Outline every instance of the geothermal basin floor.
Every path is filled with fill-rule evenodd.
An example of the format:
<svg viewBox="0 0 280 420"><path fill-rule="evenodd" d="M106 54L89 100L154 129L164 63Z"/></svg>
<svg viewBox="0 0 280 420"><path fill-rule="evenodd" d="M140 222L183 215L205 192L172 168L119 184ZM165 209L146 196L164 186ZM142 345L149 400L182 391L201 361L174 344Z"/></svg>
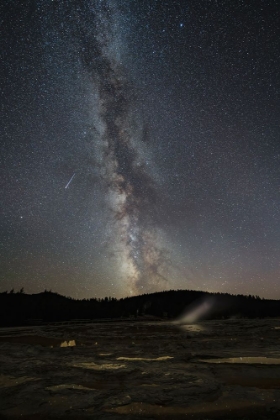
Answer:
<svg viewBox="0 0 280 420"><path fill-rule="evenodd" d="M280 419L280 319L235 320L207 321L192 325L185 325L164 321L118 321L54 324L30 327L0 328L0 419L37 419L106 419L143 420L148 419L169 420L190 419L212 420L216 419L269 420Z"/></svg>

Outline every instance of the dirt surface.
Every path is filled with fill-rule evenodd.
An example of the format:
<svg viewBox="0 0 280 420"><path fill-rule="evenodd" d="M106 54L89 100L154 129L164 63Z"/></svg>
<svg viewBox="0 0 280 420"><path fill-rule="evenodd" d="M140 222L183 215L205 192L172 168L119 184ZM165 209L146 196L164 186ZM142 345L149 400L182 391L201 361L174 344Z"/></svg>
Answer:
<svg viewBox="0 0 280 420"><path fill-rule="evenodd" d="M199 419L209 420L214 419L271 420L280 418L280 320L258 320L247 320L206 321L197 325L181 325L165 322L101 322L81 324L70 324L0 329L0 419L107 419L143 420L148 419Z"/></svg>

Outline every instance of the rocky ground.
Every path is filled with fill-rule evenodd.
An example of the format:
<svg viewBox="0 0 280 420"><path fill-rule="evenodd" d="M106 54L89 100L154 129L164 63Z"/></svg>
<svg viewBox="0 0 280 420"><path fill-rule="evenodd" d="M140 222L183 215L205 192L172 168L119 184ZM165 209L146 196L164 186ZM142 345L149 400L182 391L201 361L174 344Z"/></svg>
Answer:
<svg viewBox="0 0 280 420"><path fill-rule="evenodd" d="M0 329L0 419L7 419L107 419L143 420L148 419L224 419L269 419L280 419L280 320L256 320L207 321L196 325L181 325L165 322L134 321L78 323L18 328Z"/></svg>

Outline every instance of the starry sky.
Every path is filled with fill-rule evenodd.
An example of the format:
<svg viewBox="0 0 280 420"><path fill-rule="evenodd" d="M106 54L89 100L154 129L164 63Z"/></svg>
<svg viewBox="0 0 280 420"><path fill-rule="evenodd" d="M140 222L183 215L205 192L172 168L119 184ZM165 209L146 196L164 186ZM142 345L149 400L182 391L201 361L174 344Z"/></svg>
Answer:
<svg viewBox="0 0 280 420"><path fill-rule="evenodd" d="M14 0L1 2L1 75L1 266L0 291L24 288L27 293L37 293L46 289L77 298L113 296L119 297L172 289L186 289L258 295L267 298L280 298L280 3L276 0L233 1L229 0L51 0Z"/></svg>

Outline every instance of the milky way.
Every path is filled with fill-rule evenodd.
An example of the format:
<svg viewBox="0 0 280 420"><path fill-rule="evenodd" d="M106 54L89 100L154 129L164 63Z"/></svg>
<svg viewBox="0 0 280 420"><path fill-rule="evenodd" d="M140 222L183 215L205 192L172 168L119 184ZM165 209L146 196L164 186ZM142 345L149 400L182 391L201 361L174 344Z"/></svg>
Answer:
<svg viewBox="0 0 280 420"><path fill-rule="evenodd" d="M137 102L133 85L129 80L121 63L120 40L117 31L119 24L118 19L120 13L115 3L103 1L90 2L90 7L84 6L76 9L76 14L69 29L75 46L77 55L89 76L97 97L98 106L93 111L97 121L95 125L94 152L100 159L94 163L100 170L100 179L107 197L106 201L111 211L111 221L103 228L108 231L109 240L107 244L110 254L117 262L122 281L127 285L128 293L133 294L143 290L147 291L162 290L170 286L167 278L162 274L168 259L160 237L160 227L156 215L156 207L160 205L156 183L152 176L146 172L143 159L142 146L145 136L145 132L140 113L137 109Z"/></svg>
<svg viewBox="0 0 280 420"><path fill-rule="evenodd" d="M111 207L115 223L112 234L113 252L118 258L124 280L128 282L130 293L143 289L148 290L162 289L166 287L161 280L167 281L160 271L164 264L163 251L160 246L157 230L150 215L157 204L157 191L152 178L146 172L141 159L141 143L143 135L142 127L133 122L134 112L133 89L127 80L118 57L118 51L115 43L114 22L116 12L111 4L102 1L100 8L99 3L94 5L95 12L93 30L86 34L81 30L82 60L98 89L99 108L98 112L100 126L99 135L101 140L99 145L102 149L102 162L104 170L104 180L108 189L108 200Z"/></svg>

